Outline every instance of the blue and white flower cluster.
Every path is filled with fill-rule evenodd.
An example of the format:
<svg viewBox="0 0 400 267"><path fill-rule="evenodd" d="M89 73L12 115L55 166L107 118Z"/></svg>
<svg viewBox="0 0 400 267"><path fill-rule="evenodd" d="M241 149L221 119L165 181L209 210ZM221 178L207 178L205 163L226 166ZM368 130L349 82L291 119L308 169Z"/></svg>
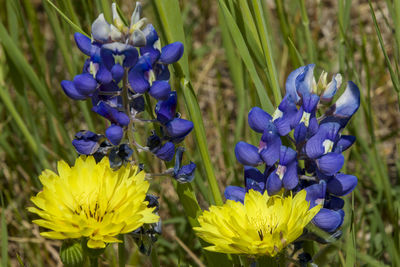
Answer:
<svg viewBox="0 0 400 267"><path fill-rule="evenodd" d="M108 23L102 13L93 23L91 29L91 39L82 33L75 33L74 37L78 48L88 57L85 62L82 73L75 76L72 81L66 80L62 81L61 85L66 95L75 100L85 100L90 98L93 105L92 110L109 121L109 125L104 135L97 134L90 131L82 131L77 133L72 143L79 154L101 156L108 155L113 166L117 167L130 158L135 147L139 151L148 151L165 161L171 161L178 150L176 146L193 130L193 123L180 117L176 112L177 100L176 92L172 90L169 82L170 76L168 65L176 62L182 57L184 50L183 44L179 42L172 43L162 47L157 33L152 24L146 24L146 18L141 18L141 6L138 2L130 20L130 24L126 25L118 12L116 4L112 4L113 24ZM129 145L123 143L124 137L129 138L137 123L152 125L156 125L148 139L146 146L139 145L135 140L129 140ZM173 176L181 182L188 182L192 180L195 168L195 163L181 166L182 155L180 153L178 164L180 168L174 168ZM158 101L155 107L155 113L156 119L146 119L141 116L147 105L151 104L146 94Z"/></svg>
<svg viewBox="0 0 400 267"><path fill-rule="evenodd" d="M349 81L344 92L334 104L330 104L335 94L341 85L342 78L340 74L334 75L331 82L327 83L327 73L323 72L317 84L314 78L314 63L297 69L288 76L286 83L286 94L279 106L272 115L257 107L252 108L248 115L248 123L252 130L262 134L258 147L241 141L235 146L235 154L239 162L244 165L245 188L234 186L227 186L225 193L225 198L243 202L245 193L250 189L262 192L267 191L269 195L281 193L283 189L297 192L302 189L307 190L307 199L313 207L321 203L323 207L313 220L313 224L328 232L334 232L342 225L344 217L344 201L340 197L349 194L357 184L356 176L340 173L344 163L342 152L349 148L355 141L355 137L341 134L346 125L354 113L358 110L360 103L360 93L358 88L353 82ZM263 173L256 167L261 165L265 167ZM329 105L323 113L321 108L325 105Z"/></svg>

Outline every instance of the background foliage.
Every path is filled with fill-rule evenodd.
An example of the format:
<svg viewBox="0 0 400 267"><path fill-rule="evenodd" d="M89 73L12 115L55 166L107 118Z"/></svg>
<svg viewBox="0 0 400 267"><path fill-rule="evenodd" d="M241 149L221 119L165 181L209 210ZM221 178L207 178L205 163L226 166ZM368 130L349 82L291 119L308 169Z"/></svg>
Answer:
<svg viewBox="0 0 400 267"><path fill-rule="evenodd" d="M233 149L237 140L256 141L258 137L247 128L247 111L255 105L271 111L284 92L284 81L291 70L305 63L317 63L317 75L324 69L330 73L341 72L344 81L353 80L361 89L362 106L346 131L357 137L357 142L346 154L346 172L354 174L360 179L354 194L346 198L346 216L341 240L331 244L315 246L315 262L322 266L400 266L400 239L399 222L400 200L400 155L399 112L400 0L363 1L359 0L293 0L287 1L273 0L144 0L144 14L160 33L163 45L177 40L185 43L185 54L179 65L174 65L174 88L178 90L180 110L195 123L195 130L186 141L189 156L199 167L192 185L176 185L168 178L153 178L151 190L160 196L163 233L157 244L158 255L162 266L190 265L209 266L206 259L212 257L223 263L229 259L211 253L205 254L191 228L201 208L224 201L220 193L229 184L242 184L242 171L234 156ZM102 130L106 128L101 119L91 113L89 103L83 102L77 104L65 96L59 84L62 79L70 79L82 69L84 60L73 42L73 33L79 29L89 32L91 22L102 12L111 19L110 0L81 1L63 0L0 0L0 173L1 205L1 265L51 266L59 265L58 249L61 242L42 239L37 226L30 223L33 217L25 208L31 205L28 199L42 187L36 177L45 168L55 169L56 160L65 159L71 163L76 156L70 141L79 129ZM140 255L134 244L129 241L130 265L150 265L150 260ZM157 159L147 155L140 158L152 172L159 172L163 167ZM116 266L116 247L109 246L102 261L105 265ZM117 1L124 14L130 14L134 7L134 1Z"/></svg>

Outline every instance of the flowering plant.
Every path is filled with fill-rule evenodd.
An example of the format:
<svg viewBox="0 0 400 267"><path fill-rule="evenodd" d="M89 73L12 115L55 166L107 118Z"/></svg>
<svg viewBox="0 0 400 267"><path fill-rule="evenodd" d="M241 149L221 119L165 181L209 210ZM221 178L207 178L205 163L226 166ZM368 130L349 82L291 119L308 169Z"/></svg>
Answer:
<svg viewBox="0 0 400 267"><path fill-rule="evenodd" d="M245 187L228 186L225 191L225 196L228 201L223 207L212 207L200 217L201 227L195 228L203 239L215 245L209 249L229 253L238 253L254 255L263 254L273 256L289 243L294 241L302 234L302 230L290 239L285 235L291 231L290 226L302 229L310 221L325 232L333 233L342 225L345 214L343 210L344 202L340 197L349 194L357 184L356 176L341 173L340 171L344 163L342 152L349 148L355 141L355 137L341 134L351 117L359 109L360 93L354 82L348 82L347 87L339 99L322 113L320 109L331 102L335 94L340 87L342 78L340 74L334 75L331 82L327 83L327 73L323 72L318 82L313 79L314 64L299 67L289 75L286 82L286 94L272 116L260 108L253 107L248 114L248 123L252 130L262 134L258 147L242 141L236 143L235 152L237 160L244 165L244 177ZM286 200L283 195L295 195L294 199L302 199L304 207L313 211L303 223L286 224L288 230L279 230L287 212L296 219L303 216L295 212L302 212L295 207L287 207L283 204L276 204L275 197ZM263 246L265 226L274 239L275 232L280 234L281 243L272 251ZM264 196L264 204L254 205L249 201L257 195L253 192L259 192L259 196ZM244 242L256 242L253 249L238 249ZM274 203L266 205L272 209L266 216L263 206L266 203ZM251 235L260 231L263 233L259 241ZM240 214L235 221L229 221L234 212ZM240 217L244 217L246 221L238 221ZM248 215L249 209L254 216ZM261 172L257 167L263 166ZM229 201L235 201L240 204L235 204ZM268 245L276 244L276 240Z"/></svg>

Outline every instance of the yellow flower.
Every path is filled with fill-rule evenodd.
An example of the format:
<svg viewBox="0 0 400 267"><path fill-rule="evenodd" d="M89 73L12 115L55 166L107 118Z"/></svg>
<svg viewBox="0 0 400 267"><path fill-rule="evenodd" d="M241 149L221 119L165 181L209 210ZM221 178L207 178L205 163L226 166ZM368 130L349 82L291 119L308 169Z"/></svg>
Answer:
<svg viewBox="0 0 400 267"><path fill-rule="evenodd" d="M293 197L291 196L285 197L276 195L269 197L266 191L263 195L259 191L250 190L245 196L244 204L229 200L222 206L211 206L209 211L205 211L199 218L200 227L193 228L201 238L214 246L205 247L207 250L224 253L255 255L265 255L273 257L289 244L294 241L303 233L303 229L318 212L321 207L317 206L309 210L309 202L305 201L306 193L305 189L299 192Z"/></svg>
<svg viewBox="0 0 400 267"><path fill-rule="evenodd" d="M114 236L130 232L140 227L145 223L156 223L160 217L153 213L154 208L147 208L148 201L144 201L150 184L144 180L146 174L142 171L138 173L138 167L129 165L125 166L114 172L110 167L107 157L97 164L92 156L87 157L81 157L76 160L75 166L71 167L64 161L58 161L58 175L50 170L43 171L39 178L43 186L43 190L30 199L37 207L31 207L27 209L43 218L32 221L42 227L52 230L48 232L41 232L42 236L54 239L73 239L83 237L88 238L87 247L92 248L105 248L105 243L122 242Z"/></svg>

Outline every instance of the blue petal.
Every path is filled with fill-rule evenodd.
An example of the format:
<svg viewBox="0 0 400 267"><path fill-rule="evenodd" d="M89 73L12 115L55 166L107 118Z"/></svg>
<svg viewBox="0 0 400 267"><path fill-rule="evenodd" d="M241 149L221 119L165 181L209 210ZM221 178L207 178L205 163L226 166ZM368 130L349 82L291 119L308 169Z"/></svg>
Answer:
<svg viewBox="0 0 400 267"><path fill-rule="evenodd" d="M107 49L107 46L105 45L104 44L100 50L100 54L102 62L106 67L108 70L112 70L111 69L115 63L115 58L114 60L113 52L111 49Z"/></svg>
<svg viewBox="0 0 400 267"><path fill-rule="evenodd" d="M145 33L146 39L146 46L153 46L155 42L159 40L158 34L157 33L155 29L152 24L147 24L143 30L144 35Z"/></svg>
<svg viewBox="0 0 400 267"><path fill-rule="evenodd" d="M303 122L299 124L295 127L294 133L294 137L297 145L305 141L306 140L307 132L308 129Z"/></svg>
<svg viewBox="0 0 400 267"><path fill-rule="evenodd" d="M94 133L90 131L81 131L76 134L75 133L75 138L72 142L73 145L78 153L83 155L87 155L94 154L98 149L100 147L99 142L102 136Z"/></svg>
<svg viewBox="0 0 400 267"><path fill-rule="evenodd" d="M107 84L111 82L113 78L111 73L102 63L96 73L96 79L98 82Z"/></svg>
<svg viewBox="0 0 400 267"><path fill-rule="evenodd" d="M159 101L156 105L155 112L157 116L157 119L160 123L165 124L174 118L176 113L177 98L176 91L172 91L174 92L171 92L167 100L161 101Z"/></svg>
<svg viewBox="0 0 400 267"><path fill-rule="evenodd" d="M306 66L302 66L295 70L290 73L286 81L286 95L290 95L292 100L294 100L295 103L298 103L300 99L299 95L297 94L296 85L296 79L300 73L301 74L303 72Z"/></svg>
<svg viewBox="0 0 400 267"><path fill-rule="evenodd" d="M260 156L258 152L258 148L252 145L242 141L241 141L236 144L235 149L235 154L237 159L240 163L244 165L255 166L260 165L262 161Z"/></svg>
<svg viewBox="0 0 400 267"><path fill-rule="evenodd" d="M331 210L324 208L322 208L317 215L313 218L312 222L318 227L323 230L330 233L335 231L338 227L340 227L343 221L342 217L343 218L341 213L337 211Z"/></svg>
<svg viewBox="0 0 400 267"><path fill-rule="evenodd" d="M278 117L273 116L273 122L277 128L280 135L283 136L287 135L292 129L294 126L294 121L297 111L298 111L295 103L290 99L292 97L288 96L285 96L281 103L279 104L278 109L282 116Z"/></svg>
<svg viewBox="0 0 400 267"><path fill-rule="evenodd" d="M146 25L142 32L143 32L146 38L146 46L140 48L140 52L142 56L143 55L147 53L150 55L151 61L153 64L157 61L161 54L161 52L156 42L160 40L157 33L152 24L147 24L149 25Z"/></svg>
<svg viewBox="0 0 400 267"><path fill-rule="evenodd" d="M151 87L150 86L149 94L153 97L158 100L164 100L168 98L170 94L171 90L171 88L168 81L154 81Z"/></svg>
<svg viewBox="0 0 400 267"><path fill-rule="evenodd" d="M138 54L137 49L132 46L128 45L127 46L121 53L124 55L123 67L128 68L132 67L133 66L137 63L138 59Z"/></svg>
<svg viewBox="0 0 400 267"><path fill-rule="evenodd" d="M343 196L348 194L352 192L356 186L357 184L357 177L352 175L348 175L340 173L338 173L335 177L329 180L327 184L328 191L333 194L339 196Z"/></svg>
<svg viewBox="0 0 400 267"><path fill-rule="evenodd" d="M321 123L333 121L340 123L343 129L352 116L358 109L360 105L360 92L357 86L353 82L349 81L347 87L345 91L331 108L326 112L327 116Z"/></svg>
<svg viewBox="0 0 400 267"><path fill-rule="evenodd" d="M77 31L74 35L74 38L76 43L78 47L85 55L90 56L91 54L92 45L91 42L90 38L78 32Z"/></svg>
<svg viewBox="0 0 400 267"><path fill-rule="evenodd" d="M92 47L90 59L93 63L102 63L101 55L100 50L101 52L101 48L98 43L92 43Z"/></svg>
<svg viewBox="0 0 400 267"><path fill-rule="evenodd" d="M102 116L109 120L111 122L119 125L124 126L128 125L130 120L128 116L123 112L119 111L116 109L108 105L102 101L100 101L98 105L93 107L92 110Z"/></svg>
<svg viewBox="0 0 400 267"><path fill-rule="evenodd" d="M335 145L333 151L333 152L340 153L346 150L355 142L356 138L355 136L346 135L342 135L338 141Z"/></svg>
<svg viewBox="0 0 400 267"><path fill-rule="evenodd" d="M335 110L334 115L347 118L352 116L358 109L360 104L360 92L357 86L351 81L349 81L347 87L345 91L336 102L335 105L336 109Z"/></svg>
<svg viewBox="0 0 400 267"><path fill-rule="evenodd" d="M297 173L297 164L298 163L294 162L288 166L286 171L282 179L282 182L285 189L290 190L294 189L297 185L298 185L299 181Z"/></svg>
<svg viewBox="0 0 400 267"><path fill-rule="evenodd" d="M168 162L172 160L174 156L175 150L175 145L171 142L166 142L160 149L156 151L155 155L162 160Z"/></svg>
<svg viewBox="0 0 400 267"><path fill-rule="evenodd" d="M305 148L306 153L309 158L313 159L317 158L321 156L325 153L325 149L323 145L323 143L325 139L325 134L321 131L319 131L307 141Z"/></svg>
<svg viewBox="0 0 400 267"><path fill-rule="evenodd" d="M156 80L169 80L170 78L170 73L168 69L168 66L163 64L158 64L156 63L153 70L156 76Z"/></svg>
<svg viewBox="0 0 400 267"><path fill-rule="evenodd" d="M173 138L177 138L184 137L189 134L192 130L194 126L192 121L191 123L191 121L179 118L175 118L166 124L165 130L167 135Z"/></svg>
<svg viewBox="0 0 400 267"><path fill-rule="evenodd" d="M307 187L305 189L307 193L306 196L306 201L309 201L310 203L310 208L320 204L324 204L325 197L326 191L326 182L322 180L317 184L314 184Z"/></svg>
<svg viewBox="0 0 400 267"><path fill-rule="evenodd" d="M182 168L180 168L175 178L178 182L183 183L189 182L193 181L194 177L195 170L196 168L196 164L192 162L190 164L182 166Z"/></svg>
<svg viewBox="0 0 400 267"><path fill-rule="evenodd" d="M265 111L258 107L253 107L250 111L248 115L248 123L251 128L252 129L257 132L261 133L263 132L265 128L272 119L272 117L266 112Z"/></svg>
<svg viewBox="0 0 400 267"><path fill-rule="evenodd" d="M333 142L338 138L338 133L340 129L340 124L332 122L328 122L330 123L325 123L321 125L320 126L317 133L308 140L305 148L306 150L307 155L311 158L317 158L321 156L325 153L324 141L329 140Z"/></svg>
<svg viewBox="0 0 400 267"><path fill-rule="evenodd" d="M131 68L128 74L128 79L133 91L136 93L144 94L150 87L150 83L148 81L145 77L143 72L138 70L134 68Z"/></svg>
<svg viewBox="0 0 400 267"><path fill-rule="evenodd" d="M112 92L117 93L122 90L121 89L120 86L119 88L116 82L111 81L111 82L103 84L100 85L99 90L101 92Z"/></svg>
<svg viewBox="0 0 400 267"><path fill-rule="evenodd" d="M333 196L331 196L329 200L326 202L325 207L326 208L333 210L339 210L343 208L344 206L344 200L341 198Z"/></svg>
<svg viewBox="0 0 400 267"><path fill-rule="evenodd" d="M112 78L113 78L116 83L118 83L122 80L124 73L124 68L119 64L115 64L111 69Z"/></svg>
<svg viewBox="0 0 400 267"><path fill-rule="evenodd" d="M134 91L135 92L140 93L144 93L150 88L150 84L146 73L151 70L151 65L150 58L148 54L145 54L139 58L139 60L136 65L132 68L130 70L128 74L128 79L131 86Z"/></svg>
<svg viewBox="0 0 400 267"><path fill-rule="evenodd" d="M333 175L337 173L342 167L344 163L344 159L343 155L337 153L331 152L322 156L321 158L317 159L317 165L320 171L324 174L329 175Z"/></svg>
<svg viewBox="0 0 400 267"><path fill-rule="evenodd" d="M328 85L324 92L321 96L321 101L328 102L330 102L333 98L337 91L338 87L340 87L342 78L340 74L335 74L332 78L332 80Z"/></svg>
<svg viewBox="0 0 400 267"><path fill-rule="evenodd" d="M105 132L105 134L108 139L113 145L117 145L120 143L123 136L123 128L117 125L113 124L107 128Z"/></svg>
<svg viewBox="0 0 400 267"><path fill-rule="evenodd" d="M146 46L145 47L141 47L140 50L141 55L148 54L151 60L151 63L154 64L159 58L161 53L160 50L156 49L151 46L150 47Z"/></svg>
<svg viewBox="0 0 400 267"><path fill-rule="evenodd" d="M285 146L281 146L280 149L280 158L279 156L280 161L279 164L283 166L287 166L296 160L297 153L291 148Z"/></svg>
<svg viewBox="0 0 400 267"><path fill-rule="evenodd" d="M64 80L61 82L61 86L66 95L71 98L75 100L83 100L87 98L87 96L83 95L79 92L77 90L72 81Z"/></svg>
<svg viewBox="0 0 400 267"><path fill-rule="evenodd" d="M305 66L302 72L297 76L295 80L296 90L297 94L301 97L305 97L307 95L312 93L313 77L314 79L313 73L315 65L316 64L310 64Z"/></svg>
<svg viewBox="0 0 400 267"><path fill-rule="evenodd" d="M260 151L260 155L263 160L268 166L272 166L279 158L280 149L282 144L280 137L274 129L266 129L261 139L260 143L260 147L262 147Z"/></svg>
<svg viewBox="0 0 400 267"><path fill-rule="evenodd" d="M98 150L99 146L100 145L96 142L89 140L80 140L74 139L72 142L72 144L77 152L78 153L82 155L89 155L93 154Z"/></svg>
<svg viewBox="0 0 400 267"><path fill-rule="evenodd" d="M93 77L92 75L85 73L87 74L80 74L75 76L73 80L74 85L76 89L79 93L83 95L87 95L87 96L91 94L96 90L97 86L97 82Z"/></svg>
<svg viewBox="0 0 400 267"><path fill-rule="evenodd" d="M244 166L244 167L245 186L247 191L251 189L258 191L262 193L263 193L265 189L266 177L257 169L253 167L249 166Z"/></svg>
<svg viewBox="0 0 400 267"><path fill-rule="evenodd" d="M165 64L171 64L176 62L182 57L184 50L183 44L180 42L174 42L163 47L161 51L161 55L159 59L159 62Z"/></svg>
<svg viewBox="0 0 400 267"><path fill-rule="evenodd" d="M238 202L244 203L244 200L246 192L245 188L240 187L236 186L227 186L225 190L224 195L227 200L232 200Z"/></svg>
<svg viewBox="0 0 400 267"><path fill-rule="evenodd" d="M268 195L272 196L280 191L282 187L282 182L280 178L278 176L275 171L271 173L267 179L266 190L267 188Z"/></svg>
<svg viewBox="0 0 400 267"><path fill-rule="evenodd" d="M315 113L317 106L319 102L319 96L315 94L308 94L304 96L303 97L303 102L302 106L305 112L312 114Z"/></svg>

